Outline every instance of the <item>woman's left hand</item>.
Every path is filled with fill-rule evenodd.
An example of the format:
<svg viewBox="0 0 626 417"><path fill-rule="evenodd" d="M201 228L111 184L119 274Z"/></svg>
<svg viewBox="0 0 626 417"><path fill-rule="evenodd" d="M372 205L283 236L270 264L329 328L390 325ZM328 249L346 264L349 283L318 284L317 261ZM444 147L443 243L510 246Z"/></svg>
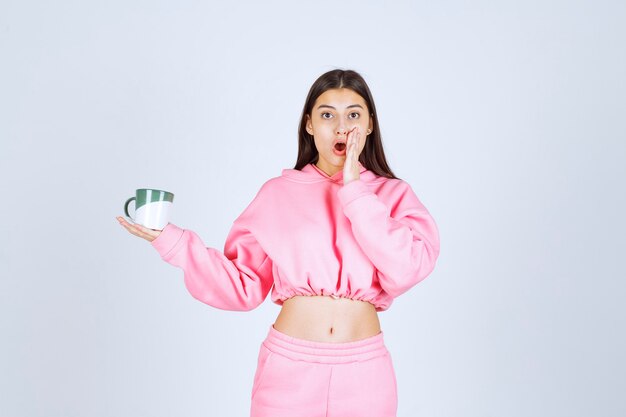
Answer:
<svg viewBox="0 0 626 417"><path fill-rule="evenodd" d="M345 185L360 178L360 169L358 162L361 146L361 134L357 127L355 127L348 133L346 145L346 157L343 169L343 184Z"/></svg>

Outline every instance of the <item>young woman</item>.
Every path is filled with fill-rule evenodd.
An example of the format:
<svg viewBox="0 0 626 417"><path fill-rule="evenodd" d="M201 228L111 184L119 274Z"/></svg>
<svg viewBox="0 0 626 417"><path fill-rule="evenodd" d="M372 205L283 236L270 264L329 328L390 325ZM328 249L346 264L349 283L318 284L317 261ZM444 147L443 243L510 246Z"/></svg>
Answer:
<svg viewBox="0 0 626 417"><path fill-rule="evenodd" d="M149 241L165 261L183 270L186 287L195 298L218 309L246 311L256 308L272 289L271 301L283 307L260 347L251 396L251 417L394 417L397 410L397 384L391 356L385 345L377 313L388 309L394 299L428 276L434 268L440 249L438 229L432 217L406 182L394 176L385 159L375 105L368 86L359 74L350 70L332 70L320 76L311 87L303 111L299 131L299 148L296 166L265 182L251 203L233 223L222 252L205 246L197 234L169 223L161 232L129 224L119 217L120 223L131 233Z"/></svg>

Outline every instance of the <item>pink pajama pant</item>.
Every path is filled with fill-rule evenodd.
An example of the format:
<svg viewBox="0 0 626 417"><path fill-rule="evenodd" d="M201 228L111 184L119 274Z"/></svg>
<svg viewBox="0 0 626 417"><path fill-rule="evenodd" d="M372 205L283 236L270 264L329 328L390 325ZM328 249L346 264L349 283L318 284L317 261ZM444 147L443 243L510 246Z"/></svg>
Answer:
<svg viewBox="0 0 626 417"><path fill-rule="evenodd" d="M292 337L277 330L271 325L267 338L261 344L256 372L254 376L251 401L251 417L396 417L397 407L397 389L395 372L390 354L384 344L382 331L377 335L353 342L335 343L309 341Z"/></svg>

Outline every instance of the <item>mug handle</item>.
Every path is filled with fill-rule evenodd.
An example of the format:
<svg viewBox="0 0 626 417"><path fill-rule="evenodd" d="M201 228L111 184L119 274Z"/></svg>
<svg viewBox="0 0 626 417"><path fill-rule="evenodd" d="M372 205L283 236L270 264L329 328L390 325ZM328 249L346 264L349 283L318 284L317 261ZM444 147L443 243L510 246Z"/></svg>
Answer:
<svg viewBox="0 0 626 417"><path fill-rule="evenodd" d="M130 197L126 202L124 206L124 211L126 216L132 223L136 223L135 221L130 215L128 211L128 207L131 201L135 200L136 203L136 197Z"/></svg>

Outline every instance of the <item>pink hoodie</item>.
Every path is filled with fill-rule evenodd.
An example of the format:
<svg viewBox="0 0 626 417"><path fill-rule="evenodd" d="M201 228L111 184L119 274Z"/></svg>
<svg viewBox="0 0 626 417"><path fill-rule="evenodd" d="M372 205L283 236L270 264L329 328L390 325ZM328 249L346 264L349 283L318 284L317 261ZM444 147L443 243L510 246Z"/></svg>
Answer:
<svg viewBox="0 0 626 417"><path fill-rule="evenodd" d="M438 228L433 219L407 183L402 180L377 176L360 164L360 178L343 186L343 170L330 177L313 164L306 165L302 170L284 169L281 175L265 182L251 203L235 221L226 239L223 253L205 245L196 233L169 223L151 244L165 261L183 270L186 287L196 299L219 309L244 311L254 309L263 302L273 285L271 300L278 305L296 295L330 295L371 302L379 312L388 309L394 299L427 277L434 268L440 249Z"/></svg>

